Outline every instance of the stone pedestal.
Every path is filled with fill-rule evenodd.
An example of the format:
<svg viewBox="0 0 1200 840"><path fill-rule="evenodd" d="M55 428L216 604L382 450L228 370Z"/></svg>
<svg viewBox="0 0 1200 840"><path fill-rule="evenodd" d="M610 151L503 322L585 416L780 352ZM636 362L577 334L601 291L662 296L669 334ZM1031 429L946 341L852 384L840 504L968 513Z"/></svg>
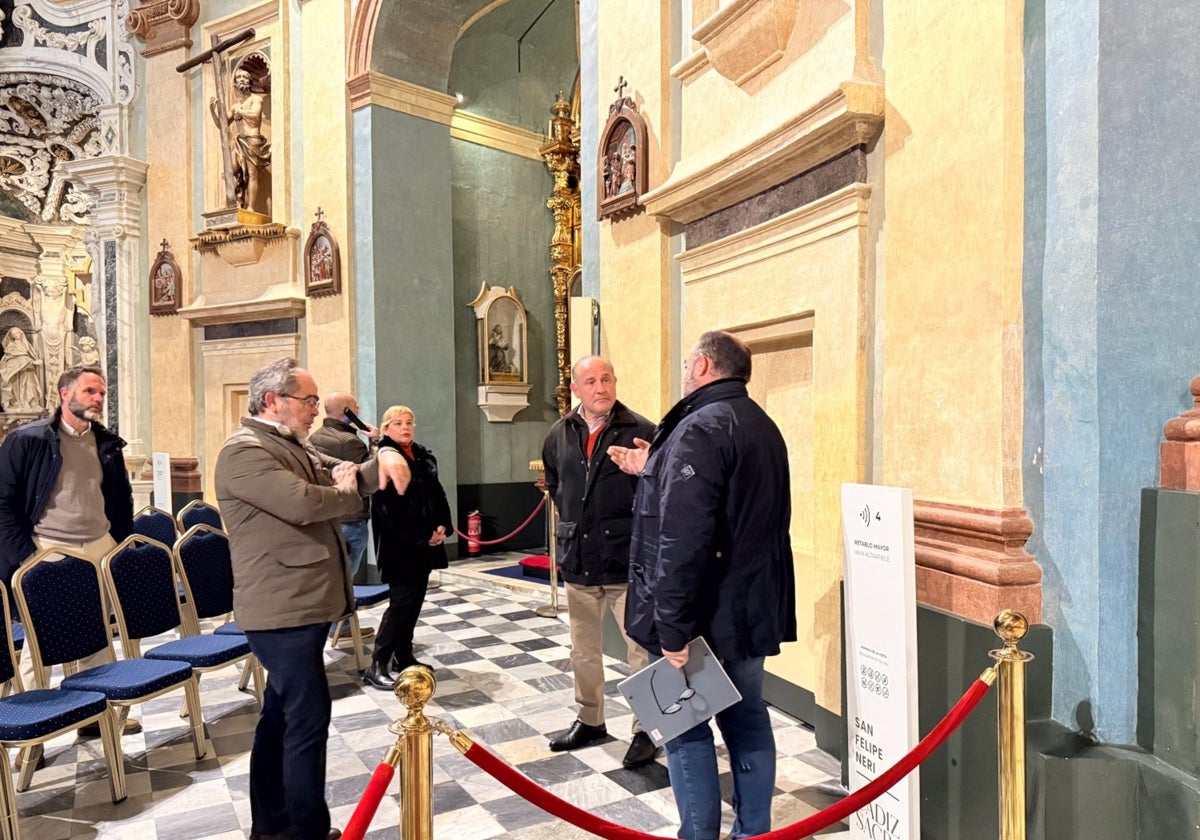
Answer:
<svg viewBox="0 0 1200 840"><path fill-rule="evenodd" d="M1193 776L1200 774L1200 645L1196 622L1200 607L1200 493L1145 488L1142 492L1138 598L1138 702L1137 743L1174 767Z"/></svg>
<svg viewBox="0 0 1200 840"><path fill-rule="evenodd" d="M1190 392L1193 398L1193 407L1164 424L1165 442L1160 445L1160 484L1163 488L1181 490L1200 490L1200 376L1190 382Z"/></svg>

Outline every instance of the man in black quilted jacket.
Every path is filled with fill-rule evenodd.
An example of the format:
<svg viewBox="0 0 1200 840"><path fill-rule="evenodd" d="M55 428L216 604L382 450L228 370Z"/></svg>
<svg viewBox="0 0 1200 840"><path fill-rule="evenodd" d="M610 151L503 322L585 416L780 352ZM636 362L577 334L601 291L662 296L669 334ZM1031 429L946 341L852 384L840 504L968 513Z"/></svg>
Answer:
<svg viewBox="0 0 1200 840"><path fill-rule="evenodd" d="M611 362L598 356L585 356L572 367L571 389L581 404L552 426L543 446L546 484L560 516L556 537L569 614L572 647L571 658L579 715L569 729L550 738L550 750L561 751L583 747L606 738L602 649L603 624L606 611L611 611L619 627L623 627L628 574L632 499L637 479L624 473L605 455L610 446L633 446L636 439L648 438L653 427L649 421L627 408L616 399L616 378ZM659 752L635 720L633 738L622 763L631 769L652 762ZM626 637L629 665L636 671L648 663L646 651Z"/></svg>

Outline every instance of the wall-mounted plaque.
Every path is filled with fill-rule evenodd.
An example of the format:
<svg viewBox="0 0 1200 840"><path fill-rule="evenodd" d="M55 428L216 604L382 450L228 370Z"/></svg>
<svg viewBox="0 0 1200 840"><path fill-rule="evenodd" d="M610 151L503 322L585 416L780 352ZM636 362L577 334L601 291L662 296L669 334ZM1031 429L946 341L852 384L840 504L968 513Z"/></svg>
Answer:
<svg viewBox="0 0 1200 840"><path fill-rule="evenodd" d="M632 98L624 95L624 89L628 83L621 76L614 91L619 95L609 108L609 115L603 130L597 158L598 210L598 220L617 215L628 215L641 207L640 197L647 192L648 135L646 126Z"/></svg>
<svg viewBox="0 0 1200 840"><path fill-rule="evenodd" d="M335 238L323 218L324 212L319 207L316 213L317 220L313 224L304 247L303 256L305 275L305 292L310 297L316 297L341 294L341 271L339 247Z"/></svg>
<svg viewBox="0 0 1200 840"><path fill-rule="evenodd" d="M149 311L151 315L172 315L177 313L180 304L179 300L182 292L182 274L176 261L169 248L169 243L165 238L161 243L161 249L151 267L149 278Z"/></svg>

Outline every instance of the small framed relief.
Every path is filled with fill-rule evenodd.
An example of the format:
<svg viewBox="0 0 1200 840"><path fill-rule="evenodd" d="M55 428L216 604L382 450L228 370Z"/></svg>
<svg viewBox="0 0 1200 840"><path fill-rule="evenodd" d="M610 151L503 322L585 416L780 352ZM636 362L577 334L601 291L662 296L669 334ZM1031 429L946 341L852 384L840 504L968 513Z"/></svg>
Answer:
<svg viewBox="0 0 1200 840"><path fill-rule="evenodd" d="M303 250L303 260L305 275L305 291L307 296L316 297L341 294L341 270L339 246L328 226L323 220L323 212L319 207L316 213L317 220L313 224Z"/></svg>
<svg viewBox="0 0 1200 840"><path fill-rule="evenodd" d="M170 250L168 241L164 239L161 244L161 249L151 267L149 275L149 311L151 315L173 315L178 312L182 290L182 274L176 261Z"/></svg>
<svg viewBox="0 0 1200 840"><path fill-rule="evenodd" d="M598 220L614 216L629 215L641 208L641 198L648 190L648 134L646 126L632 98L624 95L624 89L628 83L621 77L615 91L619 97L610 105L608 118L602 132L597 158Z"/></svg>

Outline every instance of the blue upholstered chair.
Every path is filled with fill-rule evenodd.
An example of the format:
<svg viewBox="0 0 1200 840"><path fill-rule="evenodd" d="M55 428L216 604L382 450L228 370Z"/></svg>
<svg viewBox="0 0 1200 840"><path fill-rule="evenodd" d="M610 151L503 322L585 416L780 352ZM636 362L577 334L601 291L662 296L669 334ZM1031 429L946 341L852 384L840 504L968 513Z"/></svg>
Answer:
<svg viewBox="0 0 1200 840"><path fill-rule="evenodd" d="M176 569L196 619L219 619L230 614L233 607L233 571L227 535L222 531L203 524L191 527L175 544ZM244 690L251 675L255 678L255 691L261 705L263 680L262 665L254 658L247 663L239 688ZM244 638L235 621L228 621L218 626L212 633L217 636L234 635Z"/></svg>
<svg viewBox="0 0 1200 840"><path fill-rule="evenodd" d="M186 596L198 619L219 619L233 612L233 577L231 557L227 535L221 530L202 524L191 527L173 546L179 577L183 583ZM220 624L213 632L217 635L238 635L242 633L233 620Z"/></svg>
<svg viewBox="0 0 1200 840"><path fill-rule="evenodd" d="M189 633L183 628L198 627L198 620L184 621L185 608L181 604L173 554L166 545L136 535L128 538L107 554L102 562L103 574L114 603L123 650L127 659L142 657L148 660L186 662L193 668L197 682L202 673L253 660L253 655L244 635L216 635ZM144 652L140 649L142 640L178 630L181 637L158 645Z"/></svg>
<svg viewBox="0 0 1200 840"><path fill-rule="evenodd" d="M178 536L175 519L170 513L148 504L140 510L133 519L132 532L149 538L169 546L174 544Z"/></svg>
<svg viewBox="0 0 1200 840"><path fill-rule="evenodd" d="M334 624L330 645L336 646L340 639L343 627L348 626L352 640L358 671L365 671L368 664L357 615L357 611L374 606L388 599L389 587L384 584L353 585L355 602L354 611Z"/></svg>
<svg viewBox="0 0 1200 840"><path fill-rule="evenodd" d="M112 801L119 802L126 798L126 784L120 743L113 714L103 694L97 692L42 689L22 690L21 680L16 668L16 653L12 637L5 629L12 626L10 608L4 587L0 587L0 604L3 622L0 626L0 682L12 690L0 702L0 825L4 829L0 834L7 840L20 840L16 792L28 789L44 742L94 721L100 726ZM19 747L25 756L15 790L8 761L7 748Z"/></svg>
<svg viewBox="0 0 1200 840"><path fill-rule="evenodd" d="M195 525L203 524L219 530L224 530L223 522L218 508L201 500L194 500L185 506L178 514L178 521L181 531L185 533Z"/></svg>
<svg viewBox="0 0 1200 840"><path fill-rule="evenodd" d="M44 550L18 568L12 581L26 635L26 654L31 656L39 688L47 688L45 682L51 666L61 664L66 675L60 684L62 689L100 692L116 713L117 732L121 729L130 707L172 690L183 689L189 714L196 759L204 758L206 747L197 680L189 663L181 660L115 659L101 589L100 572L93 562L58 549ZM108 663L79 671L78 660L106 651Z"/></svg>

